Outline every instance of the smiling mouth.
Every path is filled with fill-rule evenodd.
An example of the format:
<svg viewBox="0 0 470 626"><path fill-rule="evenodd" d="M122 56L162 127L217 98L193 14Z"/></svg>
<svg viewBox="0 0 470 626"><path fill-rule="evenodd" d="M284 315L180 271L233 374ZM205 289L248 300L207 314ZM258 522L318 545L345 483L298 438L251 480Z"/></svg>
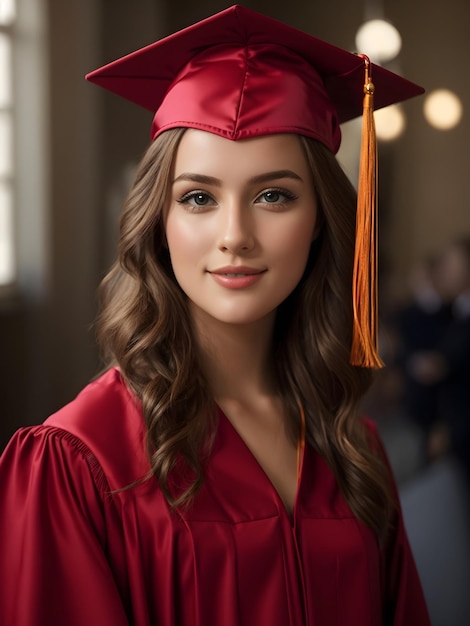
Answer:
<svg viewBox="0 0 470 626"><path fill-rule="evenodd" d="M258 270L254 268L239 268L243 271L229 271L233 269L228 267L226 272L223 267L212 272L209 272L215 282L221 286L233 290L241 290L252 287L259 282L267 270Z"/></svg>
<svg viewBox="0 0 470 626"><path fill-rule="evenodd" d="M268 270L264 269L239 268L241 269L237 271L232 270L232 268L226 270L222 268L208 272L211 274L219 276L235 277L239 277L254 276L265 273Z"/></svg>
<svg viewBox="0 0 470 626"><path fill-rule="evenodd" d="M260 273L262 272L252 272L250 273L218 273L218 275L226 276L231 277L241 277L255 275Z"/></svg>

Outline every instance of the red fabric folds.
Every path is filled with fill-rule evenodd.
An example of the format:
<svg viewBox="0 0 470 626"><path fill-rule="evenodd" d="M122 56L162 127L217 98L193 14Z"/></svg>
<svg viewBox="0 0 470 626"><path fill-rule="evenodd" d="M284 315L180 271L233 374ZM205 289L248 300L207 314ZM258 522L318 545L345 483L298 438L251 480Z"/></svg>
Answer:
<svg viewBox="0 0 470 626"><path fill-rule="evenodd" d="M81 393L76 400L41 425L17 432L0 461L0 535L2 539L0 566L0 623L4 626L126 626L302 626L382 626L385 606L395 606L394 626L428 626L429 622L415 566L400 517L392 542L381 552L372 533L353 517L324 461L307 445L305 449L294 517L289 516L275 489L239 435L222 413L203 489L188 513L170 511L154 480L128 490L112 493L144 475L148 467L143 446L144 429L139 407L125 387L117 370L111 370Z"/></svg>

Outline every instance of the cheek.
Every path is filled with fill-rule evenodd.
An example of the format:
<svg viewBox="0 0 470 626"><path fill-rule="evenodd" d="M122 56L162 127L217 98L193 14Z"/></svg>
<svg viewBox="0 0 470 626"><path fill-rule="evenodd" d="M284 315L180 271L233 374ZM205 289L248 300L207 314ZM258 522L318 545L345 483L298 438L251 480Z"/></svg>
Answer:
<svg viewBox="0 0 470 626"><path fill-rule="evenodd" d="M194 237L194 229L190 223L186 220L180 219L176 216L173 216L170 211L166 225L166 238L169 251L172 262L183 260L187 257L189 261L196 252L197 246L197 238Z"/></svg>
<svg viewBox="0 0 470 626"><path fill-rule="evenodd" d="M312 243L316 235L315 226L315 218L313 217L286 229L277 243L279 247L280 256L285 266L285 270L293 282L298 282L303 275L307 265Z"/></svg>
<svg viewBox="0 0 470 626"><path fill-rule="evenodd" d="M285 227L272 234L271 239L273 243L282 255L289 256L293 259L298 259L301 264L308 255L311 245L315 237L316 232L315 227L316 221L314 216L303 220L296 221L291 224L286 224Z"/></svg>

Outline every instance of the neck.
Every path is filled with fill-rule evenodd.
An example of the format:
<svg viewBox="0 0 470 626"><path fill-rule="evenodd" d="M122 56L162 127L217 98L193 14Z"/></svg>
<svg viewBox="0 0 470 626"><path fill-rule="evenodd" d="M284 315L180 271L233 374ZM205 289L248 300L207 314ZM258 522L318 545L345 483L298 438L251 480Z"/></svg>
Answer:
<svg viewBox="0 0 470 626"><path fill-rule="evenodd" d="M200 355L202 367L215 399L230 397L242 400L253 395L273 395L274 381L272 349L272 341L275 313L251 324L229 324L210 318L199 311L193 314L194 331Z"/></svg>

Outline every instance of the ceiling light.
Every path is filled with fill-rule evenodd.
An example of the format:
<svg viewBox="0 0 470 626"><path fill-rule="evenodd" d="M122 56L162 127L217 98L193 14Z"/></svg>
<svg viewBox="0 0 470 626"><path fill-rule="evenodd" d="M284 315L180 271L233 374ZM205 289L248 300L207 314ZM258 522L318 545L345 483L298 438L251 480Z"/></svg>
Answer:
<svg viewBox="0 0 470 626"><path fill-rule="evenodd" d="M403 133L405 126L405 117L401 109L398 105L393 105L376 111L374 115L377 139L385 141L392 141L398 138Z"/></svg>
<svg viewBox="0 0 470 626"><path fill-rule="evenodd" d="M381 19L375 19L364 22L358 30L356 36L356 47L358 52L366 54L372 61L379 63L384 63L392 60L398 55L401 49L402 40L399 32L393 25L386 21Z"/></svg>
<svg viewBox="0 0 470 626"><path fill-rule="evenodd" d="M424 115L430 125L441 130L448 130L453 128L458 125L462 116L463 108L460 98L453 92L447 89L438 89L427 95L424 104Z"/></svg>

